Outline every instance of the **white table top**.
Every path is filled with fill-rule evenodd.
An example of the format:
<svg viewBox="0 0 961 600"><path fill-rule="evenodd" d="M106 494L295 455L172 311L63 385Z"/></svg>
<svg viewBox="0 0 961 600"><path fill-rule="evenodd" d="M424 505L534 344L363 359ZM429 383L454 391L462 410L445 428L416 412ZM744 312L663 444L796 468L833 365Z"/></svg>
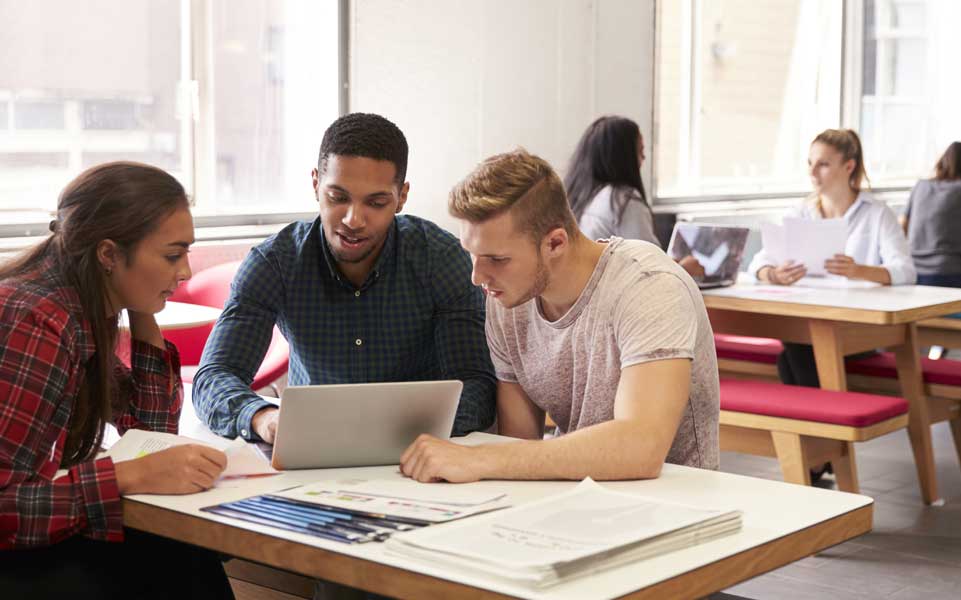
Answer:
<svg viewBox="0 0 961 600"><path fill-rule="evenodd" d="M222 311L217 308L201 305L171 301L167 301L165 307L155 315L159 328L163 330L180 329L210 324L216 322ZM126 327L126 311L121 316L120 327Z"/></svg>
<svg viewBox="0 0 961 600"><path fill-rule="evenodd" d="M551 599L614 598L725 558L870 504L873 500L864 496L667 464L657 480L603 483L612 489L634 493L658 499L708 507L733 507L743 510L743 529L736 534L538 591L514 584L495 582L469 572L453 570L387 554L381 544L348 545L235 520L199 511L203 507L320 480L349 478L378 479L402 478L396 466L338 469L289 471L275 477L221 482L213 490L186 496L133 496L134 500L308 545L518 597ZM556 481L534 482L485 481L467 485L506 492L515 503L530 501L566 490L577 483ZM196 420L187 397L181 434L200 439L214 435Z"/></svg>
<svg viewBox="0 0 961 600"><path fill-rule="evenodd" d="M846 309L869 312L894 313L936 308L934 312L944 315L961 311L961 288L950 288L914 285L869 287L865 286L829 287L782 286L763 284L742 273L735 286L703 290L704 299L734 299L768 303L778 303Z"/></svg>

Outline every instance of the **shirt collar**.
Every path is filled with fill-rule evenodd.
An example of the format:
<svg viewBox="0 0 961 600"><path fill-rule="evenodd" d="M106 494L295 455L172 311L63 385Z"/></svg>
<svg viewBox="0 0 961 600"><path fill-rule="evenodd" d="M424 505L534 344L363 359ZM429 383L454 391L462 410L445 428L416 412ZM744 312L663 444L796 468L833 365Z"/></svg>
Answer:
<svg viewBox="0 0 961 600"><path fill-rule="evenodd" d="M397 222L396 217L390 227L385 241L380 253L371 270L360 289L366 289L381 277L389 267L389 262L395 253L395 248L397 236ZM330 249L319 216L315 222L318 232L323 260L327 266L328 272L333 279L353 291L355 286L342 274L337 266L337 262Z"/></svg>
<svg viewBox="0 0 961 600"><path fill-rule="evenodd" d="M854 217L857 212L865 202L863 194L859 193L855 201L848 209L843 216L845 223L849 224Z"/></svg>

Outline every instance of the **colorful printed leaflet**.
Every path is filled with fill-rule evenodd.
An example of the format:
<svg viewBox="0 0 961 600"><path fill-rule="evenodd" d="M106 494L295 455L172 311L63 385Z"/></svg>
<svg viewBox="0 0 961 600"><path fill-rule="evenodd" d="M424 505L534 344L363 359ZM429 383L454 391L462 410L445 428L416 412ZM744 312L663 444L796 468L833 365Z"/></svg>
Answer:
<svg viewBox="0 0 961 600"><path fill-rule="evenodd" d="M271 495L262 495L203 508L201 510L215 514L340 542L347 543L364 543L372 541L385 541L393 532L410 530L430 524L425 521L390 517L361 511L338 509L289 499Z"/></svg>

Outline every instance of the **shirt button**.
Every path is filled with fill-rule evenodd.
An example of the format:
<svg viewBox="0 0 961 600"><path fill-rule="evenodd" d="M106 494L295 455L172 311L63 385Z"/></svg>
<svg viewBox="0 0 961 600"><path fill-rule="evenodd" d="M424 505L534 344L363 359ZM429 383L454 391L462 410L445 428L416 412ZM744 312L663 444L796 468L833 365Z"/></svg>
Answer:
<svg viewBox="0 0 961 600"><path fill-rule="evenodd" d="M359 338L355 340L355 345L360 346L361 346L363 342L361 342L363 341Z"/></svg>
<svg viewBox="0 0 961 600"><path fill-rule="evenodd" d="M248 432L246 429L242 429L241 432L242 437L248 437Z"/></svg>
<svg viewBox="0 0 961 600"><path fill-rule="evenodd" d="M361 292L358 290L354 292L355 297L359 297L361 296Z"/></svg>

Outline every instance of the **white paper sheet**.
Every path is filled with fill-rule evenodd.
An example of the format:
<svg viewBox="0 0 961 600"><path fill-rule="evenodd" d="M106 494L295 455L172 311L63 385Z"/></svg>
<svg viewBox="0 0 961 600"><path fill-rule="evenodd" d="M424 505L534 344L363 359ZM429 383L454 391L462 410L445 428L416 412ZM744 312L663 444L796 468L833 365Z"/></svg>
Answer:
<svg viewBox="0 0 961 600"><path fill-rule="evenodd" d="M788 254L788 258L806 266L809 275L822 276L827 274L824 268L825 261L837 254L844 254L847 237L847 225L843 219L821 219L815 220L790 217L785 217L784 222L785 235Z"/></svg>
<svg viewBox="0 0 961 600"><path fill-rule="evenodd" d="M279 472L272 468L258 448L239 437L232 441L224 439L222 444L197 441L193 439L168 433L131 429L126 432L105 454L117 462L136 459L149 454L175 446L187 444L198 444L214 447L227 454L228 464L221 476L222 479L276 474Z"/></svg>
<svg viewBox="0 0 961 600"><path fill-rule="evenodd" d="M412 481L360 480L351 479L322 481L278 492L275 495L300 501L438 523L457 519L509 506L505 493L488 490L469 490L470 484L422 484Z"/></svg>
<svg viewBox="0 0 961 600"><path fill-rule="evenodd" d="M837 254L844 254L847 237L847 227L843 219L825 219L815 220L790 217L785 217L782 225L770 223L762 223L760 229L764 250L777 266L789 261L806 266L809 276L824 276L828 275L824 268L825 261Z"/></svg>

